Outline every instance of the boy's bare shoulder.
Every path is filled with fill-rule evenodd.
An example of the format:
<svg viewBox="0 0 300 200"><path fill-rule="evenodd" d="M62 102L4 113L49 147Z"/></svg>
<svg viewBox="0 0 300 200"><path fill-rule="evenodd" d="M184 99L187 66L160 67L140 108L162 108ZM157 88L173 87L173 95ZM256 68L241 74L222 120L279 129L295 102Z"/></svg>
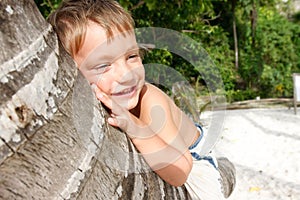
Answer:
<svg viewBox="0 0 300 200"><path fill-rule="evenodd" d="M170 99L162 90L155 86L149 83L146 83L145 85L146 89L145 96L145 101L150 101L150 103L159 103L168 102L169 104Z"/></svg>
<svg viewBox="0 0 300 200"><path fill-rule="evenodd" d="M140 114L140 118L149 123L153 123L153 115L156 111L156 116L159 115L159 117L155 117L156 120L160 119L160 117L166 116L170 117L174 114L177 109L176 109L174 104L170 97L157 87L151 84L147 83L146 83L144 87L144 93L141 100Z"/></svg>
<svg viewBox="0 0 300 200"><path fill-rule="evenodd" d="M165 93L160 89L152 84L146 83L145 86L145 92L142 99L142 108L146 110L151 108L154 106L160 106L166 110L173 110L173 111L178 108L177 107L174 103L172 99Z"/></svg>

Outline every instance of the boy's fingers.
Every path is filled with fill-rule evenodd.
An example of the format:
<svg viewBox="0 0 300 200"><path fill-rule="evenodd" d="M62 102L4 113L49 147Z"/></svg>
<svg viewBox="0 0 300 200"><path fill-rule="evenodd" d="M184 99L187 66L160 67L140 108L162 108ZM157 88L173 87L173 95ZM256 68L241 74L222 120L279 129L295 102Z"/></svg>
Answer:
<svg viewBox="0 0 300 200"><path fill-rule="evenodd" d="M103 104L109 108L112 108L113 103L111 99L106 95L101 92L97 92L99 93L96 93L96 96L98 99L99 100L103 103L105 103Z"/></svg>
<svg viewBox="0 0 300 200"><path fill-rule="evenodd" d="M91 85L91 86L98 100L100 100L105 105L110 108L112 107L112 102L110 98L105 94L94 84Z"/></svg>
<svg viewBox="0 0 300 200"><path fill-rule="evenodd" d="M118 123L116 119L112 117L108 118L107 120L110 125L118 127Z"/></svg>
<svg viewBox="0 0 300 200"><path fill-rule="evenodd" d="M116 116L124 115L125 110L117 103L111 98L108 96L103 92L94 84L91 85L91 86L93 90L94 91L97 98L99 100L106 106L111 109L112 113Z"/></svg>
<svg viewBox="0 0 300 200"><path fill-rule="evenodd" d="M131 118L131 113L127 110L114 101L114 100L101 91L97 86L93 84L92 86L91 86L98 100L99 100L106 106L111 109L111 117L108 118L108 123L113 126L121 128L123 131L127 132L129 127L129 123L134 124L136 123L130 121L134 119ZM131 137L133 137L132 134Z"/></svg>
<svg viewBox="0 0 300 200"><path fill-rule="evenodd" d="M108 118L108 123L113 126L119 127L120 128L124 131L126 132L127 130L127 123L126 119L119 117L112 117Z"/></svg>

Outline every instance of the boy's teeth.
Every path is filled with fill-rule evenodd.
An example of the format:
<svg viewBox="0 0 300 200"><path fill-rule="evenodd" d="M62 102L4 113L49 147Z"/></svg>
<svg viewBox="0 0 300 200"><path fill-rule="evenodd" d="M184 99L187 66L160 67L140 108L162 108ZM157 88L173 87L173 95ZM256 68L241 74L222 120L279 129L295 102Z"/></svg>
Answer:
<svg viewBox="0 0 300 200"><path fill-rule="evenodd" d="M116 94L125 94L130 92L134 89L133 88L130 88L126 89Z"/></svg>
<svg viewBox="0 0 300 200"><path fill-rule="evenodd" d="M130 91L131 91L131 89L127 89L122 92L122 93L126 93Z"/></svg>

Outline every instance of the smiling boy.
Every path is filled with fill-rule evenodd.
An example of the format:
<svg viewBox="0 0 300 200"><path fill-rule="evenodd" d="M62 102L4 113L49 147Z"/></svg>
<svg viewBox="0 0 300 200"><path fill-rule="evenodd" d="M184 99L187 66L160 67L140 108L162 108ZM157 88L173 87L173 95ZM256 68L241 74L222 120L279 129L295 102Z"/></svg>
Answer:
<svg viewBox="0 0 300 200"><path fill-rule="evenodd" d="M115 1L103 0L83 0L79 1L69 0L62 3L59 9L50 16L49 21L54 27L64 47L73 58L79 69L92 86L97 97L110 111L109 124L123 130L128 136L152 169L164 180L174 186L181 186L191 180L191 172L193 168L193 159L188 147L200 141L201 128L197 128L194 124L174 103L168 96L157 87L145 82L145 72L139 52L139 48L135 38L133 21L130 15ZM222 199L223 197L219 180L220 176L215 163L211 163L207 159L197 162L204 166L203 171L199 168L194 168L212 179L205 184L199 183L193 184L205 191L208 187L211 192L210 197L194 194L190 196L205 199ZM186 184L190 194L198 192L192 191L194 186Z"/></svg>

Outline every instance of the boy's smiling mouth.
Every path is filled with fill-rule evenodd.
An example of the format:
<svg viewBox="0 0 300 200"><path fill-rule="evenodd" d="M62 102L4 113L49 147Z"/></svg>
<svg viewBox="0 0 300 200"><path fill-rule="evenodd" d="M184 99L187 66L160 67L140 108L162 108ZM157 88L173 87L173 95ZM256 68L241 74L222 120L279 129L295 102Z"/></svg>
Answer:
<svg viewBox="0 0 300 200"><path fill-rule="evenodd" d="M110 95L115 96L123 96L124 94L124 96L133 94L134 93L135 93L137 87L136 86L132 86L134 87L127 88L123 90L122 90L119 92L113 93Z"/></svg>

